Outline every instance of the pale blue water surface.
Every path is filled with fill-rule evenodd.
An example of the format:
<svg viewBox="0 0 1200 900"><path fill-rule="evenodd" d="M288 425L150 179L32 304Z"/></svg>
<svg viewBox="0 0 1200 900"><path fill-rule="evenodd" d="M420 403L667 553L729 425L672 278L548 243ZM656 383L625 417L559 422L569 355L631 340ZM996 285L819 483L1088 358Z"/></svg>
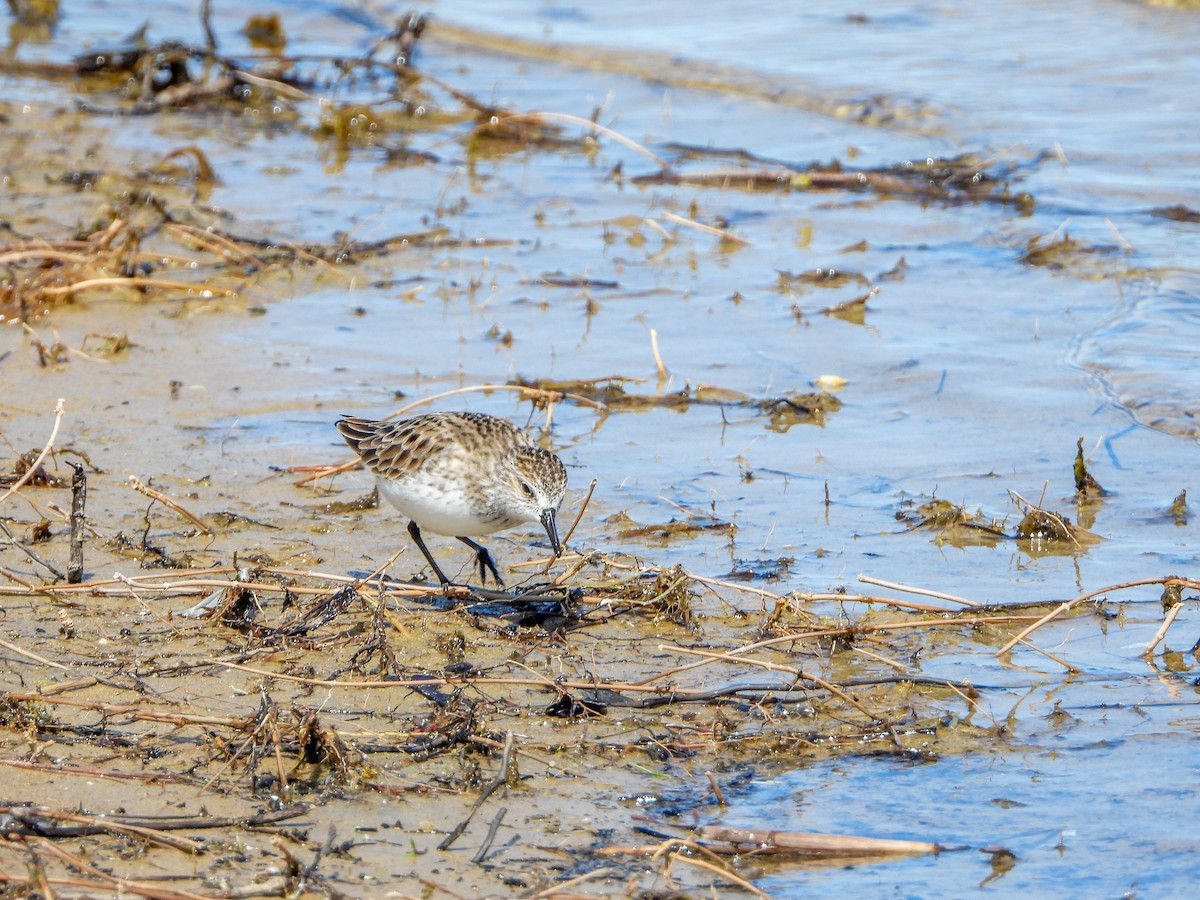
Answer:
<svg viewBox="0 0 1200 900"><path fill-rule="evenodd" d="M239 362L207 377L241 388L228 421L253 427L221 446L247 467L336 456L331 415L390 411L396 389L413 396L520 375L564 380L621 375L649 379L630 390L655 391L649 329L656 330L673 389L707 383L762 398L807 389L822 374L847 378L842 408L825 423L775 433L750 409L701 407L598 418L586 407L559 406L554 430L576 486L601 480L580 542L719 577L762 560L796 559L770 591L856 589L859 572L994 602L1060 598L1132 579L1195 571L1195 524L1179 527L1161 513L1195 473L1200 380L1200 226L1152 215L1157 206L1200 207L1200 12L1116 0L830 3L609 2L602 4L466 0L415 5L445 23L577 53L572 61L473 50L432 35L418 50L417 68L491 103L591 117L669 158L673 143L734 149L796 164L831 159L866 167L972 152L1014 164L1011 186L1036 198L1032 213L999 204L924 204L843 192L782 193L634 185L628 177L656 171L644 156L603 137L593 155L533 153L467 160L461 146L414 134L411 145L439 156L428 166L390 167L379 148L361 147L335 162L309 141L233 117L201 138L222 182L211 199L247 232L324 241L340 230L367 239L422 229L440 200L444 225L477 245L412 249L394 287L352 284L271 300L264 317L186 324ZM967 843L963 853L846 868L773 868L758 885L778 896L1182 896L1195 888L1198 660L1183 653L1170 675L1138 658L1160 618L1151 602L1105 633L1084 621L1043 639L1093 676L1068 685L1044 659L1009 753L919 765L855 758L765 778L732 799L726 823ZM1080 435L1096 477L1112 492L1091 527L1102 539L1084 554L1031 556L1011 542L956 549L894 521L903 500L936 495L1015 524L1010 489L1074 515L1070 463ZM34 55L114 40L150 15L154 35L198 38L191 5L99 3L69 9L53 42L23 50ZM396 8L281 2L293 52L361 53L391 25ZM647 524L681 515L674 504L738 524L737 534L650 548L615 536L603 519L620 510ZM780 292L777 272L821 268L857 270L882 286L860 326L820 313L857 289ZM1065 233L1094 249L1092 273L1028 266L1019 257L1031 238ZM1022 680L980 651L925 661L926 672L1010 686ZM722 223L750 243L736 249L669 221L666 212ZM681 75L711 69L749 88L714 93L688 89ZM538 279L550 272L618 282L616 289L553 289ZM152 125L129 150L151 159L180 140ZM990 882L983 845L1004 845L1018 855L1014 869ZM1168 640L1179 651L1200 637L1200 617L1189 607ZM589 47L624 55L634 74L584 66ZM216 2L216 24L233 48L244 13ZM525 414L510 397L490 396L471 403L499 414ZM1025 693L1015 686L985 701L998 719ZM1040 726L1060 701L1076 723L1062 730ZM879 109L900 112L883 126L860 121ZM903 258L903 280L877 281ZM487 335L511 330L511 347Z"/></svg>

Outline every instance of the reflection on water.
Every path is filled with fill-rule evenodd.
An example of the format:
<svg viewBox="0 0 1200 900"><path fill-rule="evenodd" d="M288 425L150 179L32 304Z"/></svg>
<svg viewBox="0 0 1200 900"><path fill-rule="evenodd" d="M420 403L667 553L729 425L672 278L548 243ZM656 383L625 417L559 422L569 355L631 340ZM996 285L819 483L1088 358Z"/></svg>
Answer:
<svg viewBox="0 0 1200 900"><path fill-rule="evenodd" d="M1181 437L1200 436L1200 369L1196 364L1196 348L1200 343L1200 277L1175 272L1159 282L1130 288L1137 292L1131 302L1112 320L1083 337L1076 354L1076 363L1098 375L1106 391L1141 424Z"/></svg>
<svg viewBox="0 0 1200 900"><path fill-rule="evenodd" d="M777 870L755 882L775 897L878 896L968 896L979 887L989 887L1003 896L1047 896L1049 884L1073 897L1168 896L1190 878L1191 858L1200 846L1194 835L1181 833L1177 823L1200 816L1200 798L1192 791L1173 792L1164 782L1163 771L1192 772L1194 735L1137 727L1137 713L1115 713L1109 728L1084 727L1088 740L1072 734L1048 735L1044 746L1021 753L943 759L935 764L915 764L876 758L814 765L759 784L733 803L722 824L931 841L964 849L908 859ZM987 849L1009 849L1017 858L1010 869L994 873ZM1173 847L1171 853L1155 853L1158 847Z"/></svg>

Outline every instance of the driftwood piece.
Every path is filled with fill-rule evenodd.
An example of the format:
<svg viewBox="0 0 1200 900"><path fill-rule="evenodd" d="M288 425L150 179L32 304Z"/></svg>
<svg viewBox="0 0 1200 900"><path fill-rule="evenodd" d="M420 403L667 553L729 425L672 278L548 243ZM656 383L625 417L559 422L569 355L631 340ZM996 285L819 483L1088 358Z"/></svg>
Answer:
<svg viewBox="0 0 1200 900"><path fill-rule="evenodd" d="M706 826L699 829L698 835L704 840L731 844L741 852L773 853L791 853L811 857L853 857L936 853L953 848L930 842L875 838L847 835L732 828L721 826Z"/></svg>

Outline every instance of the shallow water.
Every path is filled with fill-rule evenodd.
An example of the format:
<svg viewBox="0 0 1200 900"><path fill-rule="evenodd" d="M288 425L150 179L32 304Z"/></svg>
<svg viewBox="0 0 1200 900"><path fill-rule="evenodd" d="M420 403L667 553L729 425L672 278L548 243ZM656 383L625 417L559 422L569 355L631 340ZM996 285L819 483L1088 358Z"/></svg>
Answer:
<svg viewBox="0 0 1200 900"><path fill-rule="evenodd" d="M107 155L143 164L184 143L199 142L221 178L209 201L243 232L288 240L371 239L443 225L466 244L412 248L378 266L381 284L297 273L293 288L221 307L149 313L135 338L146 356L51 374L59 396L122 391L146 368L163 381L172 363L187 371L186 403L169 404L163 385L114 424L67 418L64 436L117 449L146 433L189 436L178 472L251 471L341 457L330 423L339 413L384 414L408 397L520 376L538 379L639 378L627 389L650 395L658 388L649 331L655 329L672 390L704 383L762 399L806 390L823 374L849 380L826 424L774 431L760 412L732 405L599 416L583 406L558 405L553 436L571 470L574 503L591 477L601 483L575 542L717 577L789 563L769 591L859 590L859 572L990 602L1061 599L1129 579L1187 573L1196 561L1194 532L1163 513L1195 469L1198 226L1150 214L1173 203L1200 209L1200 152L1194 139L1200 13L1126 2L1006 3L887 3L860 10L831 2L734 11L716 3L611 3L596 9L528 2L432 4L442 23L418 49L418 68L491 103L590 116L673 160L672 143L745 150L765 159L870 166L971 152L1011 163L1010 185L1035 197L1031 213L996 203L940 203L844 192L775 192L633 184L655 164L604 137L595 150L474 155L442 133L387 135L339 153L297 131L263 127L272 111L214 121L173 115L105 137ZM1090 624L1062 627L1041 641L1093 676L1070 685L1041 657L1024 658L1051 687L1022 714L1042 718L1062 698L1076 725L1014 734L1015 752L913 767L855 758L783 774L735 800L731 811L771 809L771 826L1009 846L1019 863L987 888L1105 897L1129 889L1161 896L1191 885L1183 859L1195 846L1167 823L1187 821L1194 794L1170 786L1190 769L1196 658L1179 657L1169 678L1137 657L1159 621L1148 602L1129 625L1100 636ZM938 496L1016 526L1011 490L1076 518L1070 462L1080 435L1093 473L1109 492L1088 527L1102 539L1082 552L1038 554L1014 541L959 548L895 520L905 501ZM975 850L928 859L764 875L759 886L780 895L855 892L952 897L983 887L988 865ZM292 52L361 52L390 25L390 11L293 3L283 9ZM137 24L120 3L68 11L51 40L19 47L21 58L63 58L84 42L105 47ZM664 544L620 537L608 517L623 511L642 524L679 518L681 510L736 523L737 531ZM864 288L781 287L779 271L851 270L879 286L860 325L821 312ZM14 126L72 102L71 86L14 80L5 93ZM107 319L126 328L123 309L94 299L48 320L72 346ZM1017 684L993 659L966 653L926 660L925 671L987 683ZM1061 267L1022 262L1029 240L1067 233L1091 251ZM199 38L190 4L155 7L152 34ZM723 224L749 243L738 247L676 224L667 213ZM524 419L526 409L506 395L446 401ZM437 155L425 165L389 165L381 148L405 144ZM1200 638L1200 620L1185 612L1167 640L1178 651ZM541 276L555 273L617 283L615 287L550 287ZM528 41L521 54L490 52L480 34ZM238 45L239 16L216 10L225 48ZM335 84L329 98L373 97L369 85ZM699 72L725 87L714 93L686 86ZM22 335L8 328L0 350L22 352ZM317 99L299 109L308 125L322 116ZM990 699L999 718L1013 694ZM904 260L902 280L880 279Z"/></svg>

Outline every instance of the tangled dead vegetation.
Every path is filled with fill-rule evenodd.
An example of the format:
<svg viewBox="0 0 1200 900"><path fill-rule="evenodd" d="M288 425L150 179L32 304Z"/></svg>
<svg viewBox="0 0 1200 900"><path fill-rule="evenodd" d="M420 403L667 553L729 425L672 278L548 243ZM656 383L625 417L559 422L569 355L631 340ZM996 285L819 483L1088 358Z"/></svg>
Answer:
<svg viewBox="0 0 1200 900"><path fill-rule="evenodd" d="M0 853L33 866L34 877L0 867L0 876L13 883L71 884L67 872L86 872L79 885L155 897L218 895L164 891L136 876L113 878L84 860L96 841L115 841L144 855L185 853L221 860L228 847L205 834L232 827L252 844L271 833L275 849L256 842L260 865L241 875L269 894L313 890L334 896L346 845L310 834L311 817L367 797L475 797L454 825L433 829L443 850L463 840L530 890L546 887L492 843L508 807L500 807L482 838L471 822L499 793L530 792L532 826L554 780L615 764L708 772L707 782L660 797L660 822L649 827L665 857L638 847L618 848L600 834L576 835L571 865L552 867L555 880L612 876L615 858L622 878L646 876L665 860L738 850L749 839L701 830L686 839L662 830L676 817L726 803L724 787L786 759L788 765L865 753L926 762L1005 741L1011 719L991 712L996 702L1036 686L1037 679L956 679L926 675L918 660L942 654L998 656L1018 674L1013 655L1042 659L1070 678L1084 672L1079 663L1036 645L1037 631L1064 617L1101 626L1147 602L1162 602L1162 627L1144 652L1150 658L1200 583L1177 577L1143 579L1058 601L975 600L861 576L889 593L767 591L760 576L732 581L585 548L512 566L524 580L511 592L399 580L389 575L395 556L374 571L342 573L274 564L246 540L239 514L199 516L167 493L132 478L126 486L175 524L152 541L150 512L140 541L109 539L92 548L115 568L136 559L143 573L82 580L81 542L131 532L130 524L82 518L85 479L106 477L77 464L69 481L49 468L63 411L61 403L48 442L14 461L0 504L18 497L49 513L63 508L33 495L72 491L72 528L22 530L11 514L0 518L11 551L23 554L21 566L0 565L10 635L0 642L9 673L0 692L0 769L119 784L147 804L150 789L205 799L203 809L160 820L156 808L127 803L117 818L48 803L12 803L1 812ZM962 509L932 501L906 514L911 528L978 532L988 539L1034 542L1049 553L1085 552L1084 533L1061 516L1019 499L1027 512L1013 535L997 523L977 524ZM849 858L947 850L937 841L880 843L871 836L777 834L768 840L773 857ZM627 519L607 524L633 540L731 530L715 519L640 528ZM198 536L229 549L237 563L191 566L178 546ZM1099 488L1080 455L1074 464L1081 498L1096 502ZM540 399L547 418L566 390L514 385ZM327 505L322 516L360 516L372 503ZM746 880L724 860L711 865L733 885ZM1162 601L1146 601L1145 588L1158 588ZM563 540L569 544L587 500Z"/></svg>

